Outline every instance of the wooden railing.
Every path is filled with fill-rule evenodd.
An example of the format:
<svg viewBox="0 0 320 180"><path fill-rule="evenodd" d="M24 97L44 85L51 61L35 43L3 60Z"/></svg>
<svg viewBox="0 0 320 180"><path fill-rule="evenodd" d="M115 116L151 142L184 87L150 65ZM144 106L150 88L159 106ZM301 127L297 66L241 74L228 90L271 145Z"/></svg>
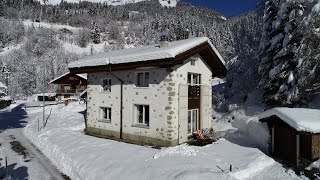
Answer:
<svg viewBox="0 0 320 180"><path fill-rule="evenodd" d="M56 93L61 94L73 94L77 92L81 93L82 92L86 89L80 88L82 89L58 89L57 88Z"/></svg>
<svg viewBox="0 0 320 180"><path fill-rule="evenodd" d="M199 85L189 85L188 90L188 98L194 99L195 98L200 98L201 88L201 86Z"/></svg>

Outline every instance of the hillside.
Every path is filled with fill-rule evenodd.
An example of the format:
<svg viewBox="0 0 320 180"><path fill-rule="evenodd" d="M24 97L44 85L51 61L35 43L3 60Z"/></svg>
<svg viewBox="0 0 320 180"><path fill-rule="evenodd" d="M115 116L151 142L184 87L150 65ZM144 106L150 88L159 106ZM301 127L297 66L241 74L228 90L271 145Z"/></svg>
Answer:
<svg viewBox="0 0 320 180"><path fill-rule="evenodd" d="M12 73L9 83L12 87L10 92L13 96L17 95L23 96L41 92L43 88L44 64L46 68L45 82L67 71L67 63L83 56L116 49L127 48L158 43L160 37L164 32L168 33L171 41L193 37L208 36L227 62L236 55L248 61L254 59L259 42L261 21L256 11L228 19L216 12L208 9L197 7L187 3L178 2L175 8L162 7L158 0L144 1L118 6L110 6L105 3L94 3L90 2L70 3L65 1L57 5L42 5L37 1L32 0L26 1L11 0L0 2L0 25L0 34L0 52L0 61L8 67Z"/></svg>
<svg viewBox="0 0 320 180"><path fill-rule="evenodd" d="M106 3L107 5L111 5L115 6L128 4L131 3L137 3L143 1L148 1L146 0L87 0L88 2L101 3ZM175 7L177 3L178 0L159 0L159 2L162 6L171 7ZM45 1L41 0L37 0L42 4L46 4L57 5L61 3L61 0L47 0ZM64 2L73 3L78 3L82 0L63 0Z"/></svg>

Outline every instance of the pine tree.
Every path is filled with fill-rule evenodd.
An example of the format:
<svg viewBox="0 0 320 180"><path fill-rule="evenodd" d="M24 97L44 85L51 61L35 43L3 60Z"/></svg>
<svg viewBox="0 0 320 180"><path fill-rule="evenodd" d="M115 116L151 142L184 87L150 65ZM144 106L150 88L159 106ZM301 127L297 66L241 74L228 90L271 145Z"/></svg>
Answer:
<svg viewBox="0 0 320 180"><path fill-rule="evenodd" d="M95 44L99 44L100 42L100 30L96 22L92 22L91 25L91 38L93 43Z"/></svg>
<svg viewBox="0 0 320 180"><path fill-rule="evenodd" d="M299 30L300 32L305 34L304 38L303 38L301 47L299 51L299 55L297 58L298 63L298 67L300 67L299 74L300 78L298 82L298 86L300 90L299 94L299 98L308 102L313 96L320 93L320 80L319 82L320 76L320 3L318 2L317 4L311 3L313 5L308 5L311 7L311 11L307 17L303 20L307 23L303 23Z"/></svg>
<svg viewBox="0 0 320 180"><path fill-rule="evenodd" d="M296 60L298 48L300 47L302 36L297 30L304 12L303 0L293 0L283 1L271 0L266 2L265 11L265 22L262 45L261 60L259 67L259 71L261 76L260 86L264 91L263 98L266 103L272 106L276 105L291 106L299 101L298 95L299 91L297 86L298 64ZM275 6L280 8L278 10L274 10Z"/></svg>

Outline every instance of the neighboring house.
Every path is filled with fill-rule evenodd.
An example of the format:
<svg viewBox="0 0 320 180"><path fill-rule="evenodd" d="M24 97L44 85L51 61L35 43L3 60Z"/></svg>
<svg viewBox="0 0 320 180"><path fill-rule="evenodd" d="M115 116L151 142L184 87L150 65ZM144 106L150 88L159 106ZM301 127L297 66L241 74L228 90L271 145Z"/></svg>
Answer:
<svg viewBox="0 0 320 180"><path fill-rule="evenodd" d="M262 113L258 116L261 122L267 122L270 132L271 137L270 140L270 149L272 154L284 160L291 165L300 167L300 166L304 167L320 157L320 110L313 109L297 108L273 108L273 109L266 111Z"/></svg>
<svg viewBox="0 0 320 180"><path fill-rule="evenodd" d="M87 74L72 74L68 72L56 78L49 82L49 84L55 84L57 85L56 94L59 100L77 99L82 96L84 98L86 97L87 79Z"/></svg>
<svg viewBox="0 0 320 180"><path fill-rule="evenodd" d="M0 82L0 92L5 93L7 93L8 88L7 87L4 83Z"/></svg>
<svg viewBox="0 0 320 180"><path fill-rule="evenodd" d="M212 100L211 90L212 78L218 76L225 76L227 72L222 58L208 38L203 37L171 42L161 41L159 45L153 45L135 48L126 49L103 53L76 61L69 64L70 73L88 73L88 97L86 126L85 130L86 134L102 137L111 138L141 144L149 144L159 146L171 146L186 142L192 133L200 129L210 127Z"/></svg>

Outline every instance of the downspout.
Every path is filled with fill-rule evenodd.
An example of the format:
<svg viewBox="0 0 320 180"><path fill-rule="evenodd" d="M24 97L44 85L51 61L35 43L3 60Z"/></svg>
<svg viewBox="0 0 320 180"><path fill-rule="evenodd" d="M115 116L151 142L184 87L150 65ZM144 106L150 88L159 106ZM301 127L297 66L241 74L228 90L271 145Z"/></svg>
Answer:
<svg viewBox="0 0 320 180"><path fill-rule="evenodd" d="M108 68L109 66L108 70L109 68L109 73L121 82L120 98L120 139L123 139L123 87L124 81L112 73L112 72L109 59L107 61Z"/></svg>

